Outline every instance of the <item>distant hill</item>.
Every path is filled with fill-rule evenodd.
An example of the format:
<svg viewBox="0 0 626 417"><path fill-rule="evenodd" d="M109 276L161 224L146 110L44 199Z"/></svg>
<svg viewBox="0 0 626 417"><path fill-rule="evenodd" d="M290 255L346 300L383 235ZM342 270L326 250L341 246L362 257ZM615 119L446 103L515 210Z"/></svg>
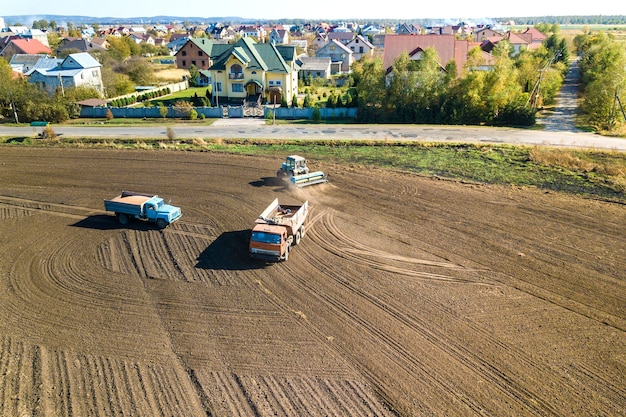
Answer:
<svg viewBox="0 0 626 417"><path fill-rule="evenodd" d="M64 25L67 21L75 25L90 25L94 24L103 25L119 25L142 24L163 24L188 22L195 23L222 22L242 23L252 21L249 19L244 19L240 17L200 17L196 16L192 17L170 16L134 17L127 18L113 17L72 16L62 15L50 15L45 14L41 15L24 15L2 16L7 26L18 23L29 26L32 25L33 21L40 20L53 21L60 25Z"/></svg>
<svg viewBox="0 0 626 417"><path fill-rule="evenodd" d="M19 23L30 27L33 21L42 20L53 21L58 25L62 26L69 22L76 26L97 24L102 26L115 25L142 25L175 23L206 24L216 22L232 24L256 24L272 22L279 22L287 24L307 22L311 21L304 18L292 19L265 19L245 18L233 16L211 17L187 16L152 16L123 18L119 17L102 17L55 15L45 14L41 15L24 15L2 16L7 26ZM598 15L596 16L545 16L523 17L485 17L481 19L471 19L472 23L479 24L492 24L496 22L508 22L513 21L518 25L534 25L538 23L586 25L626 25L626 15L616 15L612 16ZM369 19L337 19L337 21L352 20L363 24L372 23L394 24L399 23L415 23L425 27L444 24L458 24L461 20L447 19L409 19L405 18L393 19ZM328 22L333 22L333 19L327 19Z"/></svg>

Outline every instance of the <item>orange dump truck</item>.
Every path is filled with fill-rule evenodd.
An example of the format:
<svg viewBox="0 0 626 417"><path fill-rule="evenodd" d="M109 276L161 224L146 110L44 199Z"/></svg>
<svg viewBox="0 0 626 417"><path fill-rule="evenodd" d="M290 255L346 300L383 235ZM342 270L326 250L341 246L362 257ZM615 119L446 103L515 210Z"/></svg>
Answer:
<svg viewBox="0 0 626 417"><path fill-rule="evenodd" d="M291 247L298 244L305 233L305 223L308 213L308 200L301 205L281 205L276 198L262 213L257 219L251 233L249 245L249 253L252 258L268 261L287 261Z"/></svg>

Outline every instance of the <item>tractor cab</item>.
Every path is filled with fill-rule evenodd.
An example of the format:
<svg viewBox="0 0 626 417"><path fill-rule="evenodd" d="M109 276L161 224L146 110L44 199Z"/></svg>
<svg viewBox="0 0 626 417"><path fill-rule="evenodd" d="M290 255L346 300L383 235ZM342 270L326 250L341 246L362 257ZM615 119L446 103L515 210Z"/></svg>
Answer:
<svg viewBox="0 0 626 417"><path fill-rule="evenodd" d="M285 162L283 162L281 167L277 173L277 177L294 176L306 174L310 171L309 170L306 164L306 158L296 155L287 156Z"/></svg>

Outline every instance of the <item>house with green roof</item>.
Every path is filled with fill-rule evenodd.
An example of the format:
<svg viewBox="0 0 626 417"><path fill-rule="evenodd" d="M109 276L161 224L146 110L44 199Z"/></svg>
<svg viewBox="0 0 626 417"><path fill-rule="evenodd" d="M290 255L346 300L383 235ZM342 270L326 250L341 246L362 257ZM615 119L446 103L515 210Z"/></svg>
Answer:
<svg viewBox="0 0 626 417"><path fill-rule="evenodd" d="M206 39L193 39L189 41L176 53L177 67L188 69L194 64L199 70L204 84L213 86L213 94L222 103L234 103L249 100L280 104L283 98L290 104L293 97L298 91L298 66L296 62L296 51L294 46L280 45L274 45L267 43L258 43L249 37L245 37L232 44L219 43Z"/></svg>

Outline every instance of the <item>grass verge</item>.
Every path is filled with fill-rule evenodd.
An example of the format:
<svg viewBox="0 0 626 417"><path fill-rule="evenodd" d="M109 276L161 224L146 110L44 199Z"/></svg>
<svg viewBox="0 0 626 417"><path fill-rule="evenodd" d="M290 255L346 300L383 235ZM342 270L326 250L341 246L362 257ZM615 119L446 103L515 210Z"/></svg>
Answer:
<svg viewBox="0 0 626 417"><path fill-rule="evenodd" d="M99 139L78 139L57 137L50 139L17 138L7 139L3 143L21 146L44 146L158 150L212 152L252 155L274 156L280 160L289 154L301 154L314 161L318 160L332 163L371 166L429 176L437 176L465 181L493 184L508 184L522 186L532 186L547 190L558 191L617 202L626 203L626 154L619 152L576 150L552 148L505 145L372 141L332 141L328 140L310 141L289 140L185 139L129 139L121 140Z"/></svg>

